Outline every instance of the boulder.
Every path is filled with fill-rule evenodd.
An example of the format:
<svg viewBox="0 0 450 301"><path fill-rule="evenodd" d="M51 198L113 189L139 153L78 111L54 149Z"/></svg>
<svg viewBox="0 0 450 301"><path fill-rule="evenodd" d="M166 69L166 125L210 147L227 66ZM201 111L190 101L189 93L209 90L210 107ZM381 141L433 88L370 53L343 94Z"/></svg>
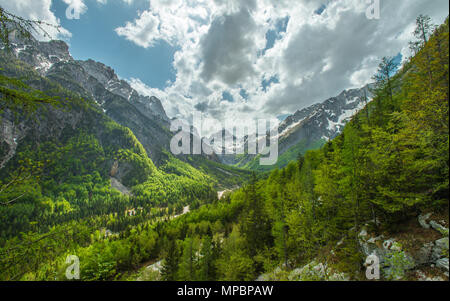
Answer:
<svg viewBox="0 0 450 301"><path fill-rule="evenodd" d="M416 271L416 276L418 281L425 281L427 280L427 276L423 271L419 270Z"/></svg>
<svg viewBox="0 0 450 301"><path fill-rule="evenodd" d="M370 243L375 244L378 242L376 241L381 241L385 238L384 237L383 235L379 235L381 236L371 238L366 242Z"/></svg>
<svg viewBox="0 0 450 301"><path fill-rule="evenodd" d="M431 261L431 257L434 245L433 241L428 243L425 243L417 253L414 258L415 261L418 265L430 263Z"/></svg>
<svg viewBox="0 0 450 301"><path fill-rule="evenodd" d="M333 273L330 277L329 275L328 281L350 281L350 277L344 273L340 272L342 273Z"/></svg>
<svg viewBox="0 0 450 301"><path fill-rule="evenodd" d="M429 213L425 214L419 215L418 219L419 223L422 227L426 229L430 229L430 225L428 224L427 220L431 217L432 213Z"/></svg>
<svg viewBox="0 0 450 301"><path fill-rule="evenodd" d="M288 277L289 281L309 281L313 280L317 281L319 280L323 281L324 280L328 280L327 269L328 269L327 264L319 263L314 260L301 268L298 268L292 271Z"/></svg>
<svg viewBox="0 0 450 301"><path fill-rule="evenodd" d="M373 237L368 238L370 237L369 236L365 228L363 228L359 234L358 236L358 240L360 247L362 253L367 257L371 255L374 255L378 257L381 263L383 262L383 258L386 252L385 248L378 246L382 244L381 241L383 240L383 236ZM377 242L381 242L378 245Z"/></svg>
<svg viewBox="0 0 450 301"><path fill-rule="evenodd" d="M388 250L397 251L401 251L401 246L397 243L396 243L395 239L391 239L393 238L386 240L383 243L383 248L388 251Z"/></svg>
<svg viewBox="0 0 450 301"><path fill-rule="evenodd" d="M449 271L449 259L447 258L442 258L436 261L436 267L440 268L446 271L447 274Z"/></svg>
<svg viewBox="0 0 450 301"><path fill-rule="evenodd" d="M269 281L269 276L267 274L263 274L259 276L258 277L255 281L259 281L257 282L264 281Z"/></svg>
<svg viewBox="0 0 450 301"><path fill-rule="evenodd" d="M434 221L430 221L430 223L429 223L432 228L439 232L443 235L448 236L449 234L449 229L444 227L438 223Z"/></svg>
<svg viewBox="0 0 450 301"><path fill-rule="evenodd" d="M435 241L435 245L432 251L432 255L431 256L433 261L436 261L444 256L445 251L447 251L448 253L449 247L449 239L448 237L444 237Z"/></svg>
<svg viewBox="0 0 450 301"><path fill-rule="evenodd" d="M358 236L360 239L364 239L366 238L368 234L366 229L364 228L363 228L358 235Z"/></svg>

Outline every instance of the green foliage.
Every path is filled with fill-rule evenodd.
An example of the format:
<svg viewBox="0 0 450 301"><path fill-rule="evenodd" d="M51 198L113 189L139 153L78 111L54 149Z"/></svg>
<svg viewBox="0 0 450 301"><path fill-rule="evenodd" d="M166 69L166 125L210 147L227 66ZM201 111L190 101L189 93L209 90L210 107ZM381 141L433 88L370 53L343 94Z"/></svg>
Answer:
<svg viewBox="0 0 450 301"><path fill-rule="evenodd" d="M316 141L315 141L308 144L305 140L302 140L295 145L291 147L280 155L279 156L276 164L267 166L261 165L260 166L259 161L261 156L258 155L248 162L241 166L241 163L237 163L236 166L246 169L257 171L270 171L277 168L283 168L293 161L297 159L299 155L303 155L309 150L318 149L325 144L326 140L321 139Z"/></svg>
<svg viewBox="0 0 450 301"><path fill-rule="evenodd" d="M384 227L395 228L398 222L425 209L438 209L448 206L448 21L418 44L417 54L396 74L391 74L390 59L385 59L380 66L381 73L373 101L348 124L341 135L318 150L303 153L283 168L273 170L264 178L250 177L250 172L189 156L183 161L166 153L167 160L159 169L155 167L131 131L114 123L97 111L89 101L68 102L69 92L54 88L73 112L85 112L87 121L76 129L66 126L52 139L41 140L31 135L21 142L16 155L1 172L1 186L14 179L25 159L32 166L38 166L40 172L0 195L0 201L4 203L26 191L19 201L0 208L0 217L4 222L0 227L0 280L64 280L65 258L69 253L79 255L82 280L111 280L130 277L129 272L148 262L163 261L162 280L254 280L260 275L269 272L283 280L289 279L293 268L306 265L300 276L303 281L329 279L328 275L314 269L313 260L328 260L333 268L354 275L362 266L356 238L360 226L370 220L381 221ZM387 279L398 279L410 266L410 260L403 252L393 250L387 258ZM238 185L249 179L249 184L218 200L214 188L220 183ZM128 197L110 188L109 176L116 176L132 190ZM175 217L185 205L190 205L191 212ZM45 106L39 114L41 120L46 118L45 110L58 110Z"/></svg>
<svg viewBox="0 0 450 301"><path fill-rule="evenodd" d="M200 156L188 156L186 160L191 166L195 167L197 173L201 172L210 176L212 182L217 189L225 189L238 186L238 187L248 182L249 179L252 174L252 171L247 170L230 166L224 165L211 160L207 160Z"/></svg>
<svg viewBox="0 0 450 301"><path fill-rule="evenodd" d="M397 242L393 246L393 250L388 253L385 257L384 267L384 277L388 280L398 280L403 279L406 271L414 267L414 260L406 255L401 249L401 245Z"/></svg>
<svg viewBox="0 0 450 301"><path fill-rule="evenodd" d="M23 18L19 16L13 14L9 12L0 6L0 40L8 49L10 45L10 35L15 34L19 37L25 39L31 39L31 34L33 33L40 34L48 38L52 38L51 37L46 30L45 27L49 27L57 29L59 31L61 27L50 23L39 20L32 20Z"/></svg>

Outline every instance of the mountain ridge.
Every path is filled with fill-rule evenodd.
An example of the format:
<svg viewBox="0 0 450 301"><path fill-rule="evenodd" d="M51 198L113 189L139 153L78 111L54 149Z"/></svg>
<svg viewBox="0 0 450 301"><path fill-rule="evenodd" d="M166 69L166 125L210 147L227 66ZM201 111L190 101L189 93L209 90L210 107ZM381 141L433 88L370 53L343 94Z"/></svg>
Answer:
<svg viewBox="0 0 450 301"><path fill-rule="evenodd" d="M279 160L274 166L265 167L258 164L260 156L247 154L241 155L225 155L222 150L222 154L218 155L222 163L242 168L257 170L269 170L275 168L285 167L289 161L296 160L299 154L304 154L307 150L319 148L327 141L331 140L338 136L342 131L345 125L361 110L371 101L371 90L374 84L368 84L361 88L348 89L343 91L337 96L328 98L324 101L299 110L285 118L280 124L278 128L279 150ZM245 139L244 151L247 147L247 143L248 135Z"/></svg>

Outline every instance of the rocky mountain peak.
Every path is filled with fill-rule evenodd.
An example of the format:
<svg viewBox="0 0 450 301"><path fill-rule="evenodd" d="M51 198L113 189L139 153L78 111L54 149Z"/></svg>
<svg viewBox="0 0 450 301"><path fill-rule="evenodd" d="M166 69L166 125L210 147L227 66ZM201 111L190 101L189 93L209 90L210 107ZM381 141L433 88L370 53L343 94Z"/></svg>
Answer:
<svg viewBox="0 0 450 301"><path fill-rule="evenodd" d="M335 138L342 130L347 122L370 101L371 94L370 89L373 85L367 85L361 88L345 90L341 92L338 96L330 98L321 103L315 104L306 108L299 110L294 114L286 118L279 127L280 136L284 136L307 124L315 123L316 132L322 134L317 138L322 138L328 140Z"/></svg>
<svg viewBox="0 0 450 301"><path fill-rule="evenodd" d="M103 107L108 101L106 93L98 93L98 84L111 93L121 97L141 111L141 113L150 118L154 119L155 117L165 123L170 122L160 100L153 96L143 96L133 89L128 82L119 78L114 69L100 62L95 61L91 59L85 60L74 60L70 54L69 47L64 41L54 40L46 42L39 41L34 38L25 40L13 32L11 35L11 48L16 57L35 68L42 76L56 76L60 75L69 76L74 80L79 83L86 93L80 92L82 94L94 98L99 105ZM92 77L96 82L92 82Z"/></svg>
<svg viewBox="0 0 450 301"><path fill-rule="evenodd" d="M87 73L98 80L102 85L106 86L112 81L117 82L119 81L118 77L115 72L111 67L107 66L100 62L95 61L91 59L89 59L85 61L77 61L84 69Z"/></svg>

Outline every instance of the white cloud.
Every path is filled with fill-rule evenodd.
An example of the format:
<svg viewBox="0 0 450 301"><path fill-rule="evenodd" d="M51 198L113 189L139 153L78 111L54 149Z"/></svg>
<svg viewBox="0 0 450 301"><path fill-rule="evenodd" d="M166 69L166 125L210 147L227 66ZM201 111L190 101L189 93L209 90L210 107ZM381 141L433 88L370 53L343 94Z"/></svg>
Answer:
<svg viewBox="0 0 450 301"><path fill-rule="evenodd" d="M3 8L12 13L27 19L44 21L44 22L55 25L60 25L60 21L53 13L50 9L52 1L50 0L13 0L15 1L7 0L0 0L0 4ZM70 32L64 28L60 28L59 31L56 28L43 25L43 27L48 33L52 38L67 38L71 36ZM46 38L42 36L36 38L44 39Z"/></svg>
<svg viewBox="0 0 450 301"><path fill-rule="evenodd" d="M150 7L134 20L115 30L118 34L143 47L153 47L160 39L180 48L174 55L173 67L176 71L176 81L162 91L143 86L142 82L134 79L131 84L137 89L159 97L171 117L190 114L195 110L220 119L228 117L241 118L267 118L294 111L337 94L344 89L361 86L370 82L381 57L408 53L408 42L418 14L429 14L436 23L443 22L448 12L448 3L444 0L427 1L415 0L381 1L381 20L368 20L365 13L368 6L364 0L298 0L263 0L253 1L223 0L150 0ZM280 33L273 47L261 55L266 43L266 33L284 17L290 17L285 33ZM268 80L273 77L278 78L279 82L274 82L264 90L261 85L262 80ZM234 102L223 100L221 95L225 90L232 95ZM327 7L320 15L315 13L323 2ZM248 96L248 100L241 96L242 89Z"/></svg>
<svg viewBox="0 0 450 301"><path fill-rule="evenodd" d="M129 40L133 42L142 47L147 48L153 46L156 41L162 38L158 30L160 24L159 19L155 16L149 11L144 11L134 23L128 23L124 26L116 29L117 34L124 36Z"/></svg>
<svg viewBox="0 0 450 301"><path fill-rule="evenodd" d="M83 0L62 0L67 6L66 15L67 18L73 18L73 17L69 17L70 14L74 14L74 16L77 19L81 17L79 16L87 12L88 8L85 4ZM96 1L99 2L104 2L100 0L98 0ZM68 16L67 14L68 12L69 14Z"/></svg>

